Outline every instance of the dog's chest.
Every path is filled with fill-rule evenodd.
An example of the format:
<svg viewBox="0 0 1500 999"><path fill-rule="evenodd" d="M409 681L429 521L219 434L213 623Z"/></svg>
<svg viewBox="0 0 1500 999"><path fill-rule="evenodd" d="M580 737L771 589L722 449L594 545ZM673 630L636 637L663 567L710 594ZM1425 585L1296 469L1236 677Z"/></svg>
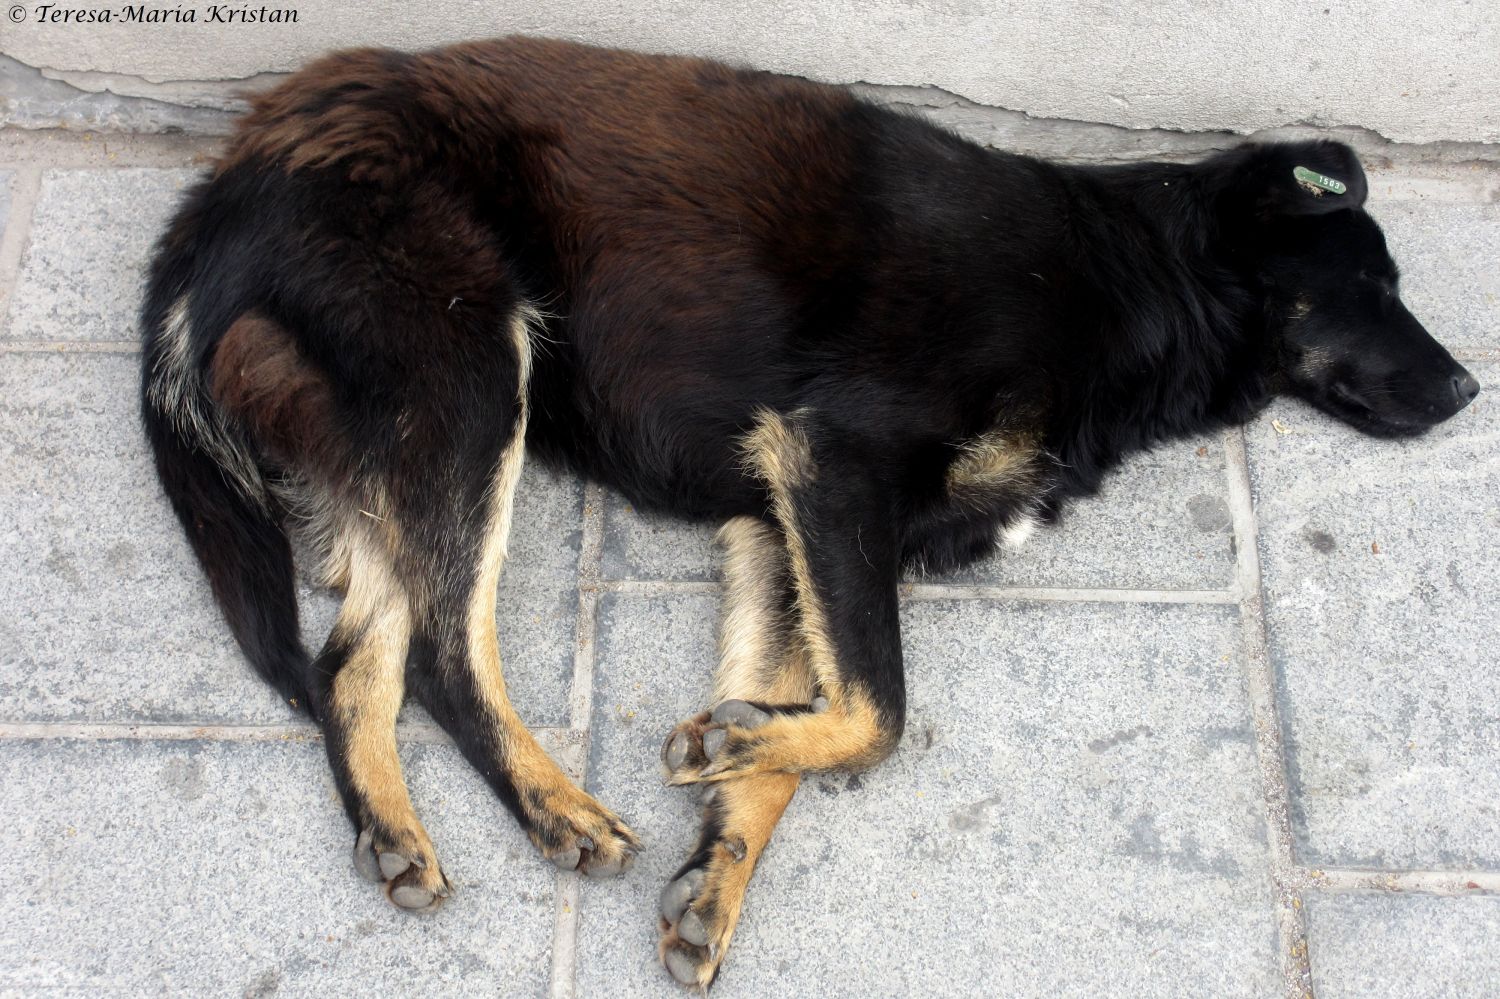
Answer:
<svg viewBox="0 0 1500 999"><path fill-rule="evenodd" d="M1024 542L1039 523L1038 513L1045 488L1047 463L1034 438L1028 434L998 430L983 434L961 444L945 471L939 499L912 525L907 544L907 562L932 572L951 571L989 555L998 544L1013 548Z"/></svg>
<svg viewBox="0 0 1500 999"><path fill-rule="evenodd" d="M948 503L959 508L992 509L1032 497L1040 484L1041 451L1030 434L1000 430L995 430L977 436L960 445L953 460L946 468L944 490Z"/></svg>

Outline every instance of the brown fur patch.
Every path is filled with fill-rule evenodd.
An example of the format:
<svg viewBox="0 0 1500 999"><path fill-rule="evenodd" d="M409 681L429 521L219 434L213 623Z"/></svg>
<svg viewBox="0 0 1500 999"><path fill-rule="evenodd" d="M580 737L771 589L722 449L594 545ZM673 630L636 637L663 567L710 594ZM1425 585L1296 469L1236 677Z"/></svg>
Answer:
<svg viewBox="0 0 1500 999"><path fill-rule="evenodd" d="M289 331L258 312L247 313L234 322L220 339L209 367L210 392L224 410L245 424L269 452L284 460L307 457L316 444L326 440L336 423L332 395L326 378L299 352Z"/></svg>
<svg viewBox="0 0 1500 999"><path fill-rule="evenodd" d="M623 163L673 163L685 203L701 204L729 178L735 187L782 170L794 158L810 172L823 163L803 151L812 136L826 137L826 117L855 103L848 92L795 79L758 79L755 83L816 106L816 110L789 102L769 108L779 119L735 124L757 138L748 156L722 142L709 146L683 135L672 119L682 113L690 123L727 115L744 72L707 60L594 48L558 40L514 36L466 43L419 53L365 48L334 53L307 65L275 87L254 97L218 167L221 173L243 165L270 165L285 171L339 169L351 180L390 191L434 167L492 178L498 150L534 143L535 166L550 173L570 201L604 187L596 181ZM717 104L712 111L702 105L705 96Z"/></svg>

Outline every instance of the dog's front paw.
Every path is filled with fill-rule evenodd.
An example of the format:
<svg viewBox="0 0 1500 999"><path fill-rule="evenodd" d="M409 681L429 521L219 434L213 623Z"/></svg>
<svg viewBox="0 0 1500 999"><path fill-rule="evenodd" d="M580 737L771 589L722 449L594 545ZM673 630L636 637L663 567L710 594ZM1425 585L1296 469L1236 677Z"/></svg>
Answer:
<svg viewBox="0 0 1500 999"><path fill-rule="evenodd" d="M701 866L692 866L680 872L662 891L659 901L659 958L672 977L684 985L706 989L716 976L737 922L744 892L753 867L746 857L746 845L742 839L727 836L712 845L705 856L700 850Z"/></svg>
<svg viewBox="0 0 1500 999"><path fill-rule="evenodd" d="M721 703L710 713L702 713L679 724L669 736L663 747L662 758L670 784L684 784L713 779L752 762L754 758L754 747L759 741L754 731L769 723L781 709L760 707L743 700L729 700Z"/></svg>

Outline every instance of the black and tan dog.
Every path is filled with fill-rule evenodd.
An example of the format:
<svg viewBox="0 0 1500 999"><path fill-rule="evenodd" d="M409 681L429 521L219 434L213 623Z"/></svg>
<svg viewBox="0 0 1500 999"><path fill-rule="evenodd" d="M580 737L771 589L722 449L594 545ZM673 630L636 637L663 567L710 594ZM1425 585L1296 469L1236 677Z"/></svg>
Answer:
<svg viewBox="0 0 1500 999"><path fill-rule="evenodd" d="M640 506L724 522L726 610L714 706L668 735L663 754L673 783L709 784L701 844L662 895L662 959L678 980L706 986L722 962L751 873L803 772L873 765L897 746L906 713L896 590L904 566L943 571L986 555L1000 536L1050 519L1127 454L1170 438L1243 421L1284 388L1373 434L1415 434L1461 410L1479 388L1397 300L1397 273L1363 204L1367 183L1351 151L1334 143L1243 147L1198 163L1074 168L991 151L833 87L691 59L655 57L516 38L427 52L357 51L324 58L257 100L210 178L191 193L159 247L144 309L144 417L162 481L240 646L263 676L319 722L356 837L355 865L403 908L433 909L450 887L408 796L397 757L393 722L409 689L448 731L550 860L598 876L627 868L638 842L619 817L570 783L523 726L505 696L495 624L496 593L524 451L615 487ZM304 527L345 599L331 637L315 659L300 644L289 533Z"/></svg>

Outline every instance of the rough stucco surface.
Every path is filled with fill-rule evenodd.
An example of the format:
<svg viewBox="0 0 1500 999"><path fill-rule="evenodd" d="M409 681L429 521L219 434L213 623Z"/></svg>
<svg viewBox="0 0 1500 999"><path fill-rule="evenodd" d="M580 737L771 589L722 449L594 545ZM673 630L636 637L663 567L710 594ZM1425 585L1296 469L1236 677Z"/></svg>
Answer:
<svg viewBox="0 0 1500 999"><path fill-rule="evenodd" d="M1364 126L1398 141L1500 141L1500 7L1483 2L1392 0L1346 3L1261 0L1234 6L1206 0L1172 0L1150 5L1085 3L998 4L984 0L817 0L727 5L703 0L622 3L617 0L433 0L416 9L401 0L287 2L300 16L292 25L204 23L208 3L197 5L199 24L38 24L33 0L29 17L20 26L0 19L0 52L89 89L152 95L150 84L169 84L170 101L210 100L224 91L190 84L287 70L328 48L371 43L418 48L466 38L512 33L542 34L647 50L696 53L836 82L933 84L983 104L1020 110L1038 116L1102 122L1135 128L1248 131L1295 122Z"/></svg>

